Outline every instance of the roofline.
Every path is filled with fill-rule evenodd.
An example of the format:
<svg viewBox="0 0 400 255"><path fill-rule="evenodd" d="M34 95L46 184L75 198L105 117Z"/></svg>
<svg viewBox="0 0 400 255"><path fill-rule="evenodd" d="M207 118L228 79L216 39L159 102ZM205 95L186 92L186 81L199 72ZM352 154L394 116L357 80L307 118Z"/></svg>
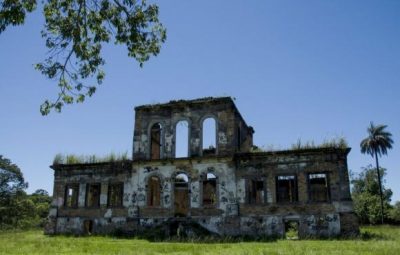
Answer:
<svg viewBox="0 0 400 255"><path fill-rule="evenodd" d="M319 148L301 149L297 149L281 150L277 151L257 152L253 152L235 153L235 157L252 157L275 156L279 155L296 154L310 154L331 153L342 153L346 155L346 157L351 150L349 147L345 148L325 147L327 148Z"/></svg>

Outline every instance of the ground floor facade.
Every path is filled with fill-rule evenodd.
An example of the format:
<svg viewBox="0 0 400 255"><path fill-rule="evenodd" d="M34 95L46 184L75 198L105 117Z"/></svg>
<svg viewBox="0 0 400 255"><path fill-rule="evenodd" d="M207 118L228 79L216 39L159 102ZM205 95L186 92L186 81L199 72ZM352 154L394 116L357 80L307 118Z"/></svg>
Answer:
<svg viewBox="0 0 400 255"><path fill-rule="evenodd" d="M217 156L99 163L94 164L54 165L55 177L52 205L48 223L45 230L48 234L64 233L83 234L87 233L104 234L114 233L118 231L134 235L153 229L163 232L167 235L196 235L194 225L216 235L242 236L285 236L289 230L296 229L298 237L328 237L344 235L353 235L358 233L358 223L352 206L346 157L350 149L340 149L328 148L324 149L295 150L275 152L249 153L238 153L232 156L218 157Z"/></svg>

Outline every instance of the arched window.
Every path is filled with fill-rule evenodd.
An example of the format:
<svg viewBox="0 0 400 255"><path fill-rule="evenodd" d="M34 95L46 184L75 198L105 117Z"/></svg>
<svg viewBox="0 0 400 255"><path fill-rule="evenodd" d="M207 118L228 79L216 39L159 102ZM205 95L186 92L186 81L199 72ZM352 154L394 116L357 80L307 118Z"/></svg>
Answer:
<svg viewBox="0 0 400 255"><path fill-rule="evenodd" d="M188 157L189 155L189 128L188 121L182 120L184 121L179 121L176 125L176 136L175 141L176 145L175 152L175 157L177 158Z"/></svg>
<svg viewBox="0 0 400 255"><path fill-rule="evenodd" d="M151 176L149 179L148 184L148 206L160 206L161 196L161 182L159 177L155 176Z"/></svg>
<svg viewBox="0 0 400 255"><path fill-rule="evenodd" d="M216 153L216 122L214 118L207 118L203 121L202 128L202 151L203 156L208 155L215 155Z"/></svg>
<svg viewBox="0 0 400 255"><path fill-rule="evenodd" d="M161 135L162 127L160 123L156 123L151 127L150 136L150 153L151 159L160 159L161 157L161 151L162 143L161 139L162 139Z"/></svg>
<svg viewBox="0 0 400 255"><path fill-rule="evenodd" d="M188 176L184 173L179 173L179 174L175 176L174 187L174 215L177 217L186 216L188 215L189 207L189 180Z"/></svg>
<svg viewBox="0 0 400 255"><path fill-rule="evenodd" d="M215 206L217 202L217 191L216 187L217 183L217 179L215 175L212 173L207 173L203 181L202 188L202 198L203 206Z"/></svg>

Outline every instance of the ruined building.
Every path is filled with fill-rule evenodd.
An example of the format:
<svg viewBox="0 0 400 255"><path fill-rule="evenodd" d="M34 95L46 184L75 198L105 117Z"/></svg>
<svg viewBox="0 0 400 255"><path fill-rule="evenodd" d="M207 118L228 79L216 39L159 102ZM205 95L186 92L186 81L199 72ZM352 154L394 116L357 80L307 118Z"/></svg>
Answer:
<svg viewBox="0 0 400 255"><path fill-rule="evenodd" d="M254 130L245 121L230 97L173 101L163 104L147 105L136 107L132 160L98 163L72 164L53 164L54 180L53 202L45 232L50 233L111 233L116 230L137 233L150 229L163 229L173 235L175 230L170 226L184 226L188 221L219 235L284 236L290 225L297 225L299 237L315 236L322 237L355 234L358 230L358 224L352 206L346 157L351 148L323 148L262 152L252 152ZM181 121L187 122L188 146L187 157L176 158L177 123ZM215 121L215 146L206 148L203 144L203 122L210 119Z"/></svg>

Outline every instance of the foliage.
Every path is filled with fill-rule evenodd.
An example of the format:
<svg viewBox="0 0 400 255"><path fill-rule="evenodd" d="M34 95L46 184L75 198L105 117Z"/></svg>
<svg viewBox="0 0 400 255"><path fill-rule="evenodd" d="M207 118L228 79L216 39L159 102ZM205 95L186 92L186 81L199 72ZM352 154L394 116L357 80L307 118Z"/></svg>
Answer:
<svg viewBox="0 0 400 255"><path fill-rule="evenodd" d="M9 196L16 194L17 192L27 188L28 184L24 180L23 174L17 165L13 164L9 159L3 157L3 155L0 155L0 202L9 198Z"/></svg>
<svg viewBox="0 0 400 255"><path fill-rule="evenodd" d="M348 148L348 144L345 138L343 137L337 137L339 138L335 138L329 139L331 140L326 139L320 144L316 144L312 141L302 142L301 139L298 139L297 143L292 145L290 149L296 150L309 149L328 148L333 148L344 149Z"/></svg>
<svg viewBox="0 0 400 255"><path fill-rule="evenodd" d="M368 137L362 140L360 144L361 150L362 153L366 153L375 158L376 154L380 156L385 155L387 154L387 150L392 148L393 141L391 137L392 137L392 133L385 131L388 125L379 125L375 126L372 121L367 129L368 135Z"/></svg>
<svg viewBox="0 0 400 255"><path fill-rule="evenodd" d="M362 171L357 177L353 177L351 182L352 184L352 195L354 207L356 213L363 224L375 224L379 222L381 218L380 202L379 189L378 178L377 174L376 169L370 165L362 169ZM385 219L388 219L389 215L390 204L392 193L391 189L387 189L383 186L384 211L383 211ZM386 173L386 169L380 167L380 171L382 178Z"/></svg>
<svg viewBox="0 0 400 255"><path fill-rule="evenodd" d="M112 152L107 155L103 156L89 155L87 156L83 155L67 154L69 155L58 154L55 156L53 161L53 165L64 164L75 164L96 163L115 162L129 160L128 153L126 152L120 154L116 154Z"/></svg>
<svg viewBox="0 0 400 255"><path fill-rule="evenodd" d="M43 12L45 19L45 24L41 35L45 39L48 50L48 57L41 63L36 64L35 68L48 78L56 80L59 90L58 97L53 101L46 100L41 106L40 110L43 115L47 115L52 108L59 112L65 104L80 103L95 93L97 86L101 84L105 76L102 66L106 63L101 54L103 44L113 41L117 44L124 44L127 48L129 57L133 57L141 67L152 55L156 56L160 51L161 45L166 39L166 30L158 19L158 6L154 4L147 4L145 0L56 0L48 0L43 6ZM10 25L19 25L24 23L27 12L32 12L36 7L36 0L0 0L0 33ZM90 85L83 83L87 79Z"/></svg>
<svg viewBox="0 0 400 255"><path fill-rule="evenodd" d="M394 223L395 223L399 224L400 222L400 201L397 201L393 207L392 205L392 207L389 211L389 219Z"/></svg>
<svg viewBox="0 0 400 255"><path fill-rule="evenodd" d="M12 164L10 160L0 155L0 229L5 229L26 228L43 225L44 220L47 216L51 199L46 191L42 190L38 190L31 195L27 195L25 191L28 185L24 180L23 174L17 165Z"/></svg>
<svg viewBox="0 0 400 255"><path fill-rule="evenodd" d="M379 163L378 156L385 155L387 154L387 150L392 148L393 141L392 138L392 133L385 131L387 125L379 125L375 126L372 121L367 129L368 137L362 140L360 144L361 152L370 154L371 156L375 158L376 164L376 168L379 190L381 211L380 216L381 214L381 223L384 224L384 200L383 189L381 181L381 177L379 169Z"/></svg>
<svg viewBox="0 0 400 255"><path fill-rule="evenodd" d="M269 242L260 241L256 242L252 241L199 243L195 240L186 242L173 241L163 242L154 242L132 238L121 238L98 236L83 237L63 236L45 236L41 230L31 231L14 231L0 232L0 254L116 254L227 254L231 255L248 254L278 254L282 255L295 254L301 255L314 254L322 254L326 255L341 254L358 254L373 255L400 254L400 228L391 226L368 226L361 229L362 236L357 239L343 240L339 239L325 240L276 240Z"/></svg>

